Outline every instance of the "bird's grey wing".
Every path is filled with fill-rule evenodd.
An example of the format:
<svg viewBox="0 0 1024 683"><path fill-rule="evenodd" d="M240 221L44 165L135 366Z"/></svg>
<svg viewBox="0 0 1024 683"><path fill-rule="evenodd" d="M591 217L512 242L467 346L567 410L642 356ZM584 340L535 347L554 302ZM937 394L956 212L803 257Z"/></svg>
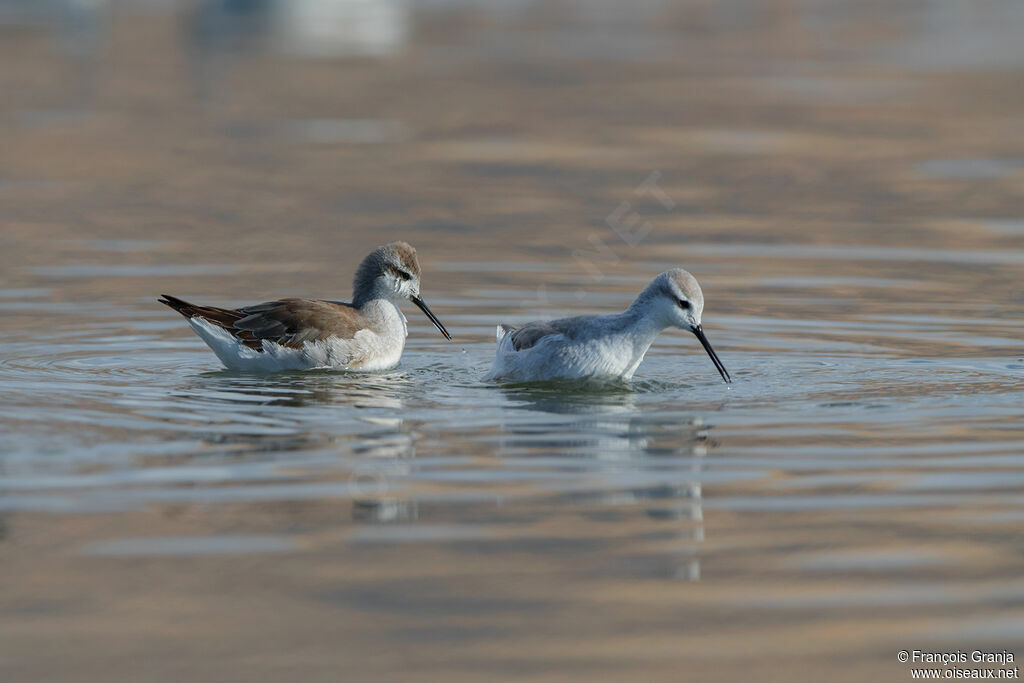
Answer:
<svg viewBox="0 0 1024 683"><path fill-rule="evenodd" d="M571 318L548 321L538 321L527 323L517 328L508 328L506 333L511 336L511 341L515 350L519 351L531 348L545 338L555 335L562 335L568 338L574 329Z"/></svg>
<svg viewBox="0 0 1024 683"><path fill-rule="evenodd" d="M332 337L351 340L359 330L365 327L363 319L353 306L340 302L293 298L263 303L238 309L242 317L234 321L229 331L244 341L249 337L261 346L264 339L291 348L301 348L305 343L319 341Z"/></svg>

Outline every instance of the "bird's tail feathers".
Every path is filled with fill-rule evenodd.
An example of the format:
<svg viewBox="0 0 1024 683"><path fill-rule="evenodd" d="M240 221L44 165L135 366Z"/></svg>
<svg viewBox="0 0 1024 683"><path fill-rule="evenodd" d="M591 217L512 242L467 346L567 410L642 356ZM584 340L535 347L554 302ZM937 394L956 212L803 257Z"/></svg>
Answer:
<svg viewBox="0 0 1024 683"><path fill-rule="evenodd" d="M498 324L496 330L496 341L499 342L508 334L517 329L513 326L505 324Z"/></svg>

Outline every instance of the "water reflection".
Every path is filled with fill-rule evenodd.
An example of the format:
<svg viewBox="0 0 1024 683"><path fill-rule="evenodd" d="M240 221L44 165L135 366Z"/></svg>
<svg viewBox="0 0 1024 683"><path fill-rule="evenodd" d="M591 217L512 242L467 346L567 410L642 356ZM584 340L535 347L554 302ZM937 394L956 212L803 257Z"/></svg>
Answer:
<svg viewBox="0 0 1024 683"><path fill-rule="evenodd" d="M380 57L394 54L405 45L410 25L408 1L404 0L288 0L276 4L274 22L275 45L284 52L309 57L369 56Z"/></svg>
<svg viewBox="0 0 1024 683"><path fill-rule="evenodd" d="M353 501L352 508L352 515L353 521L363 523L393 523L418 521L419 517L419 503L414 500L400 500L385 498L364 498Z"/></svg>
<svg viewBox="0 0 1024 683"><path fill-rule="evenodd" d="M313 448L336 449L338 455L334 460L348 470L346 486L352 498L352 519L361 522L384 522L411 521L418 518L418 501L394 497L396 487L415 474L416 467L408 463L416 458L416 437L401 417L406 407L402 396L420 386L416 379L401 371L372 374L356 374L326 370L310 372L289 372L272 375L257 375L227 371L204 373L193 377L177 395L195 411L224 414L237 423L280 424L282 419L294 414L295 436L286 442L279 438L261 439L291 470L297 463L292 455ZM342 424L344 428L332 435L331 424ZM297 409L283 414L281 409Z"/></svg>
<svg viewBox="0 0 1024 683"><path fill-rule="evenodd" d="M409 9L405 0L201 0L186 20L185 43L194 90L199 100L212 108L228 102L233 68L253 52L269 52L314 59L345 57L383 57L394 54L405 45L410 25ZM287 122L266 132L322 141L325 134L331 139L367 141L367 137L383 135L374 121L358 123L324 119L310 122L297 121ZM238 125L231 128L237 136Z"/></svg>
<svg viewBox="0 0 1024 683"><path fill-rule="evenodd" d="M400 370L378 374L355 374L332 370L301 372L284 372L266 375L223 370L196 375L190 378L179 393L180 397L229 405L233 404L245 406L254 405L292 407L340 405L361 408L378 408L402 410L402 393L416 387L415 379Z"/></svg>
<svg viewBox="0 0 1024 683"><path fill-rule="evenodd" d="M221 535L215 536L157 537L124 538L87 544L81 551L84 555L112 557L142 557L163 556L186 557L190 556L264 554L292 553L301 549L294 539L285 535L273 536L241 535Z"/></svg>
<svg viewBox="0 0 1024 683"><path fill-rule="evenodd" d="M18 113L18 122L30 127L64 123L80 120L92 107L100 72L100 60L107 42L113 3L108 0L41 0L30 2L19 0L0 0L0 25L28 27L41 24L52 29L52 43L55 53L63 58L62 99L58 106L46 109L24 110Z"/></svg>
<svg viewBox="0 0 1024 683"><path fill-rule="evenodd" d="M382 2L406 17L367 31L384 47L374 53L343 33L363 23L357 8L343 30L312 4L242 1L111 3L118 21L98 30L102 95L85 125L6 131L0 261L0 562L5 570L5 645L30 680L65 680L68 665L98 681L115 665L131 673L171 655L152 625L175 624L174 647L234 677L260 677L276 643L303 642L299 678L325 678L342 663L354 678L405 678L442 660L454 679L547 673L583 681L626 663L636 678L667 681L690 665L695 677L742 681L796 643L821 657L806 679L828 679L838 658L884 651L896 631L964 639L985 619L1018 632L1022 566L1021 302L1020 113L1013 73L921 75L902 67L956 60L959 46L1009 65L1018 58L1015 0L983 2L965 43L947 40L959 20L932 1L885 6L830 2L640 3L649 13L608 2ZM386 233L415 241L444 304L457 313L459 346L442 345L414 325L402 370L373 377L314 372L261 377L221 372L203 344L151 303L163 286L233 298L337 286L350 244L375 243ZM659 340L631 387L599 392L480 384L493 355L493 322L603 309L628 301L650 274L679 263L696 267L713 298L722 353L742 371L727 392L707 375L706 359L676 335ZM17 30L2 45L11 121L59 122L72 65L53 57L57 44ZM631 207L653 224L649 241L625 247L605 219L656 168L677 206L670 214ZM572 256L597 234L617 243L591 279ZM179 81L184 64L216 116L212 126ZM876 669L849 669L861 681L893 678L891 650ZM978 25L1005 18L986 48L975 52ZM978 615L967 627L939 614L953 605ZM64 647L59 658L38 644L42 628ZM18 118L19 110L52 105L53 116ZM115 636L131 658L104 647ZM913 50L875 50L905 40ZM472 641L453 656L442 645Z"/></svg>
<svg viewBox="0 0 1024 683"><path fill-rule="evenodd" d="M564 383L513 385L500 388L514 409L559 416L538 420L534 417L509 419L502 427L502 435L497 444L497 454L507 463L546 463L548 467L575 471L573 480L552 482L544 488L560 490L573 500L608 507L643 507L649 518L668 522L674 527L669 542L674 549L664 560L671 567L665 575L694 581L701 578L699 547L704 539L702 478L710 441L708 428L701 417L676 413L647 414L639 407L645 393L665 390L659 382L610 384L599 388Z"/></svg>

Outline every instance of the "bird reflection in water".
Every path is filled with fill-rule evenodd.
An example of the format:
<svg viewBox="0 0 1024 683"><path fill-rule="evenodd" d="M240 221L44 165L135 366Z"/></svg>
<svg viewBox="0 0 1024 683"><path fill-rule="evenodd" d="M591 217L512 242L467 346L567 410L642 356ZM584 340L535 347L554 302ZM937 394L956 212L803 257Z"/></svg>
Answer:
<svg viewBox="0 0 1024 683"><path fill-rule="evenodd" d="M508 459L528 457L559 458L563 468L571 468L577 475L556 485L572 503L594 503L607 507L644 506L648 518L674 522L673 552L663 573L682 580L699 580L701 576L699 548L704 539L702 475L710 445L709 430L702 417L674 412L645 413L642 404L644 386L613 383L600 389L560 382L514 385L501 387L514 408L524 411L525 418L503 423L498 453ZM571 440L560 435L573 434Z"/></svg>

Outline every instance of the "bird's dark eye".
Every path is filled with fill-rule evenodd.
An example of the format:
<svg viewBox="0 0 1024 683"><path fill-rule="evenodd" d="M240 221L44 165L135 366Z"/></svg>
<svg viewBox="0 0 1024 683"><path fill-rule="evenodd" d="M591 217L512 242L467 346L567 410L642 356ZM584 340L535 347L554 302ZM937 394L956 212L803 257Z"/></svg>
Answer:
<svg viewBox="0 0 1024 683"><path fill-rule="evenodd" d="M684 310L689 310L692 304L684 299L679 299L677 302L680 308Z"/></svg>
<svg viewBox="0 0 1024 683"><path fill-rule="evenodd" d="M390 268L392 273L398 277L403 280L407 280L411 279L411 275L407 272L394 267Z"/></svg>

